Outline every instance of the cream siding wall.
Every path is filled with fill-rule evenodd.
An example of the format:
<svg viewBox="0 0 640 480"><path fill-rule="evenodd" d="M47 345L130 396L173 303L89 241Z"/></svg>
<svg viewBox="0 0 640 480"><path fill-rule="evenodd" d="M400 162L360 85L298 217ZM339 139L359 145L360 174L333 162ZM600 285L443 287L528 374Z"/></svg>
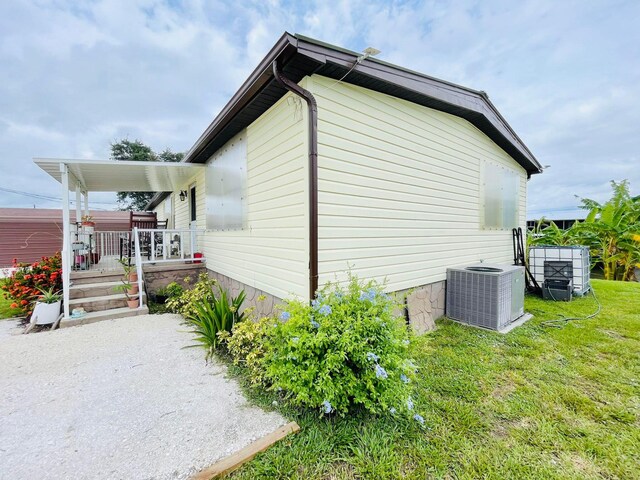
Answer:
<svg viewBox="0 0 640 480"><path fill-rule="evenodd" d="M246 129L247 147L247 221L245 229L234 231L207 231L203 240L203 250L208 268L231 278L280 298L296 295L304 298L308 297L308 235L306 175L306 114L299 101L289 93ZM204 178L198 180L198 192L202 192L203 198L199 200L198 227L205 225L205 197ZM184 225L188 212L177 201L176 222Z"/></svg>
<svg viewBox="0 0 640 480"><path fill-rule="evenodd" d="M180 229L185 229L190 227L190 186L196 185L196 229L204 229L206 226L206 209L205 172L202 173L194 175L190 180L180 188L187 191L187 199L184 201L180 201L179 192L173 192L175 213L174 215L175 223L175 228Z"/></svg>
<svg viewBox="0 0 640 480"><path fill-rule="evenodd" d="M526 171L489 138L466 120L376 92L314 75L307 83L319 104L319 262L320 284L333 279L336 274L343 280L348 266L361 277L387 279L390 292L445 279L446 267L479 261L512 263L511 231L482 231L480 224L482 164L489 161L511 168L520 174L519 218L522 226L526 224Z"/></svg>

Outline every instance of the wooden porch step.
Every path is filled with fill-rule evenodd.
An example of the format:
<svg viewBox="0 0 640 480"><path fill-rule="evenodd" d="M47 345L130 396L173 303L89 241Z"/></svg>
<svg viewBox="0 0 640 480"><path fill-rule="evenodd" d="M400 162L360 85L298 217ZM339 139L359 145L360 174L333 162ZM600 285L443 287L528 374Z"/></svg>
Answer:
<svg viewBox="0 0 640 480"><path fill-rule="evenodd" d="M75 326L93 323L105 320L111 320L121 318L148 314L148 306L144 306L141 308L131 309L127 307L104 310L86 313L86 315L80 318L63 319L60 324L60 328Z"/></svg>
<svg viewBox="0 0 640 480"><path fill-rule="evenodd" d="M70 299L69 304L69 309L71 313L74 308L84 308L85 311L92 312L108 310L120 308L127 308L126 300L127 299L124 293L112 293L111 294L89 297ZM143 302L146 306L146 295L142 292L143 298Z"/></svg>
<svg viewBox="0 0 640 480"><path fill-rule="evenodd" d="M98 283L85 283L79 284L73 283L69 289L69 295L71 300L81 298L104 296L112 295L112 294L118 293L113 289L123 283L120 281L102 281Z"/></svg>

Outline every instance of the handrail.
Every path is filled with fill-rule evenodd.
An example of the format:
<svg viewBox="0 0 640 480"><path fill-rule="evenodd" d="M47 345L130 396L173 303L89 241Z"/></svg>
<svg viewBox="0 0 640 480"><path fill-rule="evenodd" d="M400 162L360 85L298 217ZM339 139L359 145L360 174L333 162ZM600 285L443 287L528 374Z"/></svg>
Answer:
<svg viewBox="0 0 640 480"><path fill-rule="evenodd" d="M142 275L143 277L142 261L140 251L140 247L139 232L137 227L134 227L133 231L134 233L135 259L136 268L138 280L139 307L142 308L143 306L143 280Z"/></svg>
<svg viewBox="0 0 640 480"><path fill-rule="evenodd" d="M154 229L150 228L138 228L138 232L158 232L175 233L186 232L205 233L207 229L195 229L185 228L179 229L181 228L168 229L158 228Z"/></svg>
<svg viewBox="0 0 640 480"><path fill-rule="evenodd" d="M139 240L138 241L144 252L146 252L146 259L141 259L141 264L171 263L182 262L186 260L196 261L195 255L197 246L197 241L196 236L204 234L207 230L192 228L174 228L170 229L150 228L137 228ZM197 258L199 263L204 262L204 258ZM189 238L185 237L189 234Z"/></svg>

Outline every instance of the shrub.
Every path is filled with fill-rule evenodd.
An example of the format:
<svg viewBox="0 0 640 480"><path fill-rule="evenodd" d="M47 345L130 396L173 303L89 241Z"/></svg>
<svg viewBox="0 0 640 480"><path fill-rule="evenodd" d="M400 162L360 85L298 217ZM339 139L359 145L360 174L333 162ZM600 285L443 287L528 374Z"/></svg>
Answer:
<svg viewBox="0 0 640 480"><path fill-rule="evenodd" d="M229 299L227 292L219 286L219 298L212 296L196 302L192 305L193 311L187 319L190 324L194 327L194 331L198 345L207 349L207 361L211 356L220 341L218 337L220 332L230 332L236 322L239 322L244 319L244 313L239 312L245 297L244 289L236 298Z"/></svg>
<svg viewBox="0 0 640 480"><path fill-rule="evenodd" d="M267 384L265 373L264 358L266 351L266 340L270 330L274 325L274 318L264 317L257 321L248 320L235 324L231 332L222 332L218 334L219 339L225 343L228 352L231 357L234 364L245 368L249 380L252 385Z"/></svg>
<svg viewBox="0 0 640 480"><path fill-rule="evenodd" d="M410 413L413 409L411 398L411 382L415 374L415 367L408 357L409 331L401 318L394 318L395 301L383 292L382 286L374 282L361 282L353 275L345 289L330 283L320 291L311 305L297 300L288 301L284 306L278 320L264 319L256 324L239 324L227 341L227 347L236 364L245 364L252 383L261 383L270 389L281 392L292 404L319 409L326 414L334 412L343 415L360 407L371 413Z"/></svg>
<svg viewBox="0 0 640 480"><path fill-rule="evenodd" d="M167 297L167 299L178 297L184 292L184 287L175 282L171 282L165 287L158 290L157 295Z"/></svg>
<svg viewBox="0 0 640 480"><path fill-rule="evenodd" d="M5 280L1 287L4 292L5 298L13 301L10 307L27 316L31 314L33 310L33 302L44 290L59 291L62 289L62 280L61 255L58 253L49 257L43 257L39 260L30 264L17 262L14 258L13 265L14 271L10 277Z"/></svg>
<svg viewBox="0 0 640 480"><path fill-rule="evenodd" d="M213 289L217 284L217 280L211 279L206 273L202 273L198 276L198 280L191 289L184 289L176 284L180 288L172 287L175 294L167 300L166 305L168 310L173 313L178 313L187 318L193 317L195 313L195 305L204 301L210 301L214 298Z"/></svg>

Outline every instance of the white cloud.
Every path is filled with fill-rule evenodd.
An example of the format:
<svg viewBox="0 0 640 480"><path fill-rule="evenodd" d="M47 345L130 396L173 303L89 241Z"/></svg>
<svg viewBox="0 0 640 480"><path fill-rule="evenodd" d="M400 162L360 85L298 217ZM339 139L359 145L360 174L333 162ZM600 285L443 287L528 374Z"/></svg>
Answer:
<svg viewBox="0 0 640 480"><path fill-rule="evenodd" d="M608 180L629 178L635 191L640 191L640 172L636 138L640 115L640 32L637 28L640 6L637 2L602 3L533 1L509 2L382 1L284 2L278 0L237 2L197 0L97 0L76 5L52 0L1 3L0 7L0 61L7 75L0 84L0 164L4 171L3 182L23 190L58 195L58 187L30 162L34 156L107 158L110 142L123 137L138 138L157 149L187 150L283 32L297 32L358 51L370 45L382 50L380 58L435 76L488 92L493 101L542 163L553 165L544 175L534 177L529 184L530 211L551 213L576 206L574 194L602 199L609 194ZM18 197L0 195L1 205L30 205Z"/></svg>

